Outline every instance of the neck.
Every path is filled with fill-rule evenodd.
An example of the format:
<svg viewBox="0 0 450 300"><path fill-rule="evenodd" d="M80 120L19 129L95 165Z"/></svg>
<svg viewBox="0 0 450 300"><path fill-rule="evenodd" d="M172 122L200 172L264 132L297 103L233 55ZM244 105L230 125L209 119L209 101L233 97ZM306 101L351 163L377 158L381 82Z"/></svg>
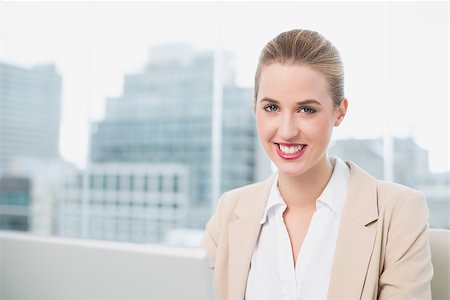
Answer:
<svg viewBox="0 0 450 300"><path fill-rule="evenodd" d="M316 165L300 176L292 176L288 174L279 173L278 180L278 187L283 198L289 209L293 210L298 209L315 208L316 201L328 183L331 177L333 171L333 167L329 161L327 155L324 155L323 159L316 164Z"/></svg>

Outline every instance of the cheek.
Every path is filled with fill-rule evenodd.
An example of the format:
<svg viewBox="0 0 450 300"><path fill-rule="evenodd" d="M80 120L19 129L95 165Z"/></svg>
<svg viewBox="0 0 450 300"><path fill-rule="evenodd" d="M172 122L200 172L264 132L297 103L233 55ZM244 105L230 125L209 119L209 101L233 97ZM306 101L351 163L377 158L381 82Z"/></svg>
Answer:
<svg viewBox="0 0 450 300"><path fill-rule="evenodd" d="M304 130L305 128L305 134L307 133L310 139L321 140L328 141L331 135L333 128L333 124L335 123L331 123L330 118L325 117L322 117L312 120L306 124L305 125Z"/></svg>
<svg viewBox="0 0 450 300"><path fill-rule="evenodd" d="M256 123L258 131L261 135L262 134L267 131L270 126L267 118L265 118L264 114L260 113L256 113Z"/></svg>
<svg viewBox="0 0 450 300"><path fill-rule="evenodd" d="M276 135L276 127L277 129L276 121L272 118L270 118L262 113L258 115L256 115L256 124L259 138L261 143L264 145L268 142L273 139L274 135Z"/></svg>

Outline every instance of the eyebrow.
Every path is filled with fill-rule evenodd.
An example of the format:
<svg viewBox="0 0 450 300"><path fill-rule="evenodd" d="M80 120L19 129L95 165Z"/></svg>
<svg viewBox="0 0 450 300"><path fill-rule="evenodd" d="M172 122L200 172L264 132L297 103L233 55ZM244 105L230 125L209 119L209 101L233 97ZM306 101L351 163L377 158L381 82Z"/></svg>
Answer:
<svg viewBox="0 0 450 300"><path fill-rule="evenodd" d="M321 105L322 104L318 101L314 99L305 99L307 100L298 101L297 104L298 105L315 104ZM268 102L278 104L280 104L280 102L274 99L266 97L263 98L259 101L262 102Z"/></svg>

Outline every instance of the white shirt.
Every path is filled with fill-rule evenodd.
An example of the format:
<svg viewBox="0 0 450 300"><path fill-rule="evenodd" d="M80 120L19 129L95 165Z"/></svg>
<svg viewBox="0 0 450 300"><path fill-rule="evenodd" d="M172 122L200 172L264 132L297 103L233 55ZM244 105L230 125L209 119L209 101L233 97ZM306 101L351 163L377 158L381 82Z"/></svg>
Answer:
<svg viewBox="0 0 450 300"><path fill-rule="evenodd" d="M260 300L264 299L273 300L281 299L286 300L313 300L326 299L340 222L341 213L345 202L350 172L349 168L340 158L330 158L330 162L334 165L333 173L326 187L316 201L316 209L297 257L297 265L294 266L290 239L283 218L283 213L287 206L280 194L278 187L278 175L276 175L266 206L264 214L261 220L262 227L252 257L245 296L245 300Z"/></svg>

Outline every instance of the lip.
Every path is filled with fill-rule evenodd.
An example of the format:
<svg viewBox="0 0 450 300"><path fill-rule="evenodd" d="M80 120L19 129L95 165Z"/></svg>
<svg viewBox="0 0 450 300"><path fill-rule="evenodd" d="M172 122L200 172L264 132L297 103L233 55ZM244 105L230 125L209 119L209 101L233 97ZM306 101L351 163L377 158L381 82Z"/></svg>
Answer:
<svg viewBox="0 0 450 300"><path fill-rule="evenodd" d="M305 144L301 144L295 143L297 144L287 143L274 143L277 144L282 145L288 147L293 147L302 145L306 145Z"/></svg>
<svg viewBox="0 0 450 300"><path fill-rule="evenodd" d="M292 144L278 143L274 143L274 145L278 154L282 159L289 160L294 160L299 158L303 155L307 148L307 145L303 144ZM305 145L302 150L296 153L292 154L286 154L281 151L278 145L279 144L285 146L292 147L294 146Z"/></svg>

